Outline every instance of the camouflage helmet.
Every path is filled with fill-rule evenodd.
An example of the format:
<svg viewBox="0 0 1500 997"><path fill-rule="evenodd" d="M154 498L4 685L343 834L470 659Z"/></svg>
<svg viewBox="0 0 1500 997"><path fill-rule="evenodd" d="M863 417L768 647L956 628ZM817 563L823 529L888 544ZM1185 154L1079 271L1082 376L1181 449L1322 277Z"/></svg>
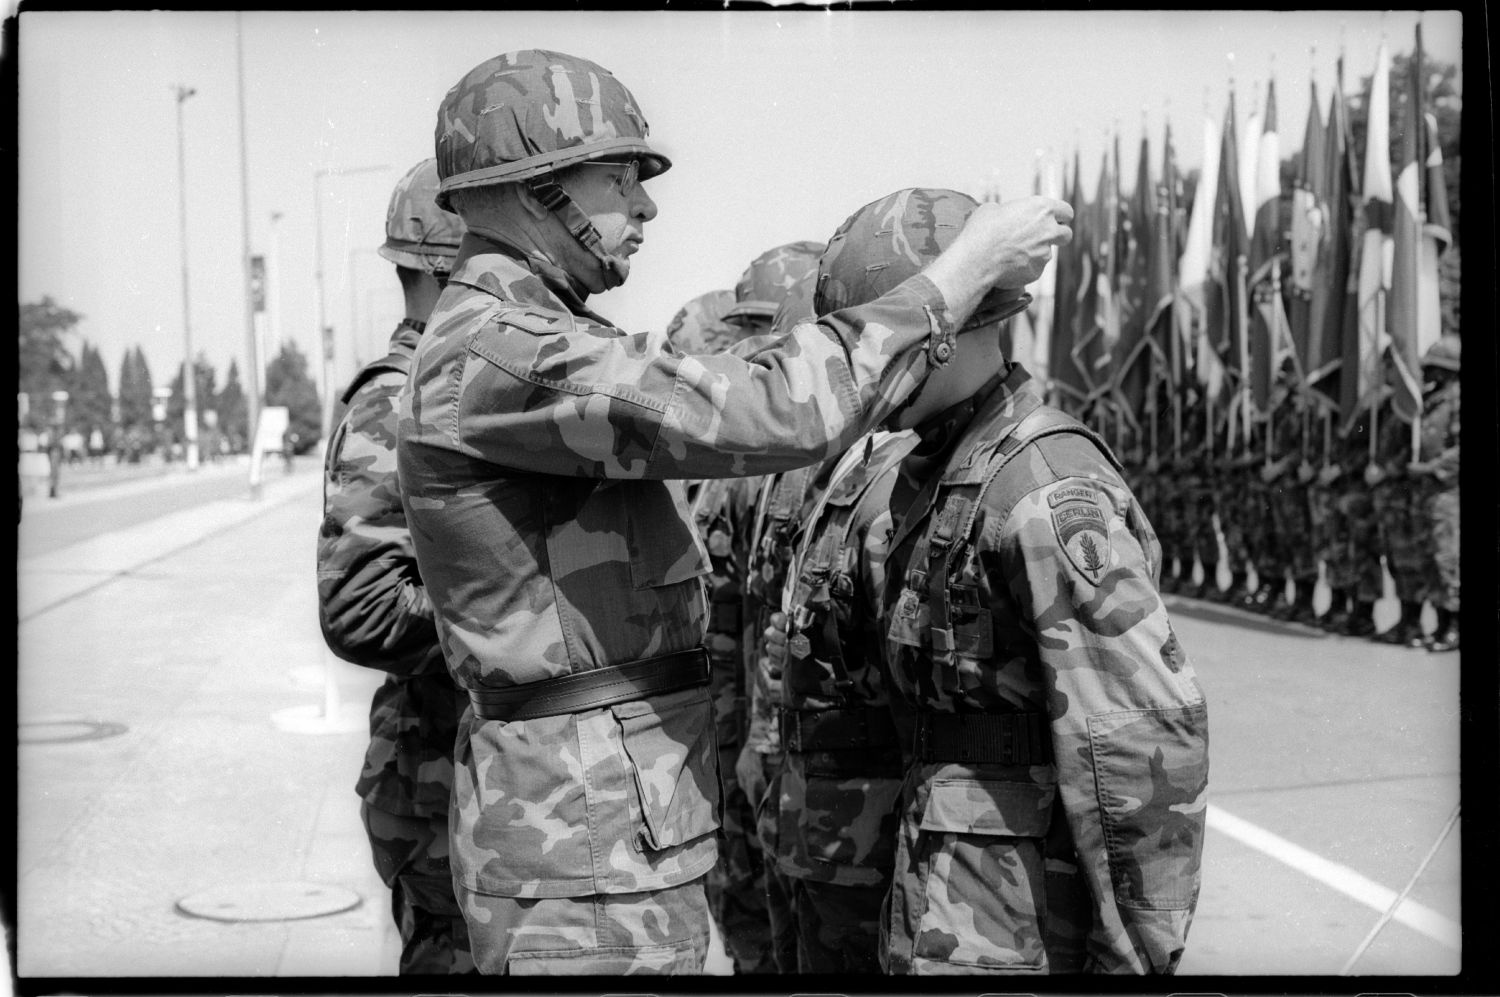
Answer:
<svg viewBox="0 0 1500 997"><path fill-rule="evenodd" d="M737 334L722 320L723 316L734 303L734 293L728 289L706 292L691 299L676 313L667 328L666 335L676 349L685 354L697 354L717 352L733 344Z"/></svg>
<svg viewBox="0 0 1500 997"><path fill-rule="evenodd" d="M819 263L819 274L814 300L815 313L821 315L877 299L929 265L951 244L978 204L972 196L946 189L910 188L895 192L861 207L837 229ZM1020 289L992 289L981 301L966 327L976 327L1008 317L1023 309L1031 298Z"/></svg>
<svg viewBox="0 0 1500 997"><path fill-rule="evenodd" d="M799 323L815 319L818 315L814 306L814 295L818 272L815 266L803 274L787 293L772 320L770 333L777 336L784 335Z"/></svg>
<svg viewBox="0 0 1500 997"><path fill-rule="evenodd" d="M396 265L430 273L451 270L464 229L461 219L454 213L438 208L434 200L439 185L435 159L429 158L415 165L403 176L392 193L387 212L385 242L378 250L379 255Z"/></svg>
<svg viewBox="0 0 1500 997"><path fill-rule="evenodd" d="M1445 333L1426 352L1423 357L1423 366L1429 368L1438 368L1456 372L1460 370L1461 339L1457 334Z"/></svg>
<svg viewBox="0 0 1500 997"><path fill-rule="evenodd" d="M435 138L436 161L441 181L438 203L447 209L447 196L454 189L529 180L587 160L639 161L639 178L648 180L670 168L670 161L647 144L648 125L634 97L608 70L589 60L553 51L523 50L499 55L476 66L446 93L440 105Z"/></svg>
<svg viewBox="0 0 1500 997"><path fill-rule="evenodd" d="M736 305L724 316L731 319L741 317L772 319L786 296L805 275L816 272L819 255L825 250L824 244L811 241L798 241L773 248L756 257L741 276L735 287Z"/></svg>

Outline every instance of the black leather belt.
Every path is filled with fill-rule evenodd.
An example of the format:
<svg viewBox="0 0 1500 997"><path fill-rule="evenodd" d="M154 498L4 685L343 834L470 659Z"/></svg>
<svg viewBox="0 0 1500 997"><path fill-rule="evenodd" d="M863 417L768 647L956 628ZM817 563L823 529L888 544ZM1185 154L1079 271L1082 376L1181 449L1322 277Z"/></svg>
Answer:
<svg viewBox="0 0 1500 997"><path fill-rule="evenodd" d="M1047 764L1052 761L1051 740L1046 714L1037 713L970 714L925 712L918 715L913 754L918 762L989 763L1007 765L1030 765Z"/></svg>
<svg viewBox="0 0 1500 997"><path fill-rule="evenodd" d="M502 689L469 689L468 694L476 716L485 720L517 721L573 713L709 684L709 665L707 651L700 646L689 650Z"/></svg>
<svg viewBox="0 0 1500 997"><path fill-rule="evenodd" d="M898 734L888 709L871 707L818 710L782 710L779 715L781 742L784 751L793 753L870 748L892 747L898 744Z"/></svg>

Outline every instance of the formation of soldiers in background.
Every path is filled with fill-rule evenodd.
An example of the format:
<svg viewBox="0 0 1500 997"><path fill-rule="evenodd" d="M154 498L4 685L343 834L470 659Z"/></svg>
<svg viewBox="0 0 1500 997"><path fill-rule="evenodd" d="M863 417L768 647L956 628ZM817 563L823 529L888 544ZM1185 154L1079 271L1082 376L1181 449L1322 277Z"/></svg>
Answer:
<svg viewBox="0 0 1500 997"><path fill-rule="evenodd" d="M858 209L828 241L778 245L753 259L736 285L686 302L662 336L615 331L583 302L627 277L633 230L657 212L641 183L667 168L630 93L594 62L528 50L484 62L448 92L438 115L437 158L414 166L392 197L383 255L396 263L408 308L387 355L357 376L330 447L318 551L319 618L339 656L391 674L372 705L372 739L359 789L376 864L391 890L405 973L701 972L710 914L739 973L1174 972L1198 901L1207 780L1206 704L1158 590L1202 596L1355 635L1371 633L1383 552L1404 607L1385 640L1457 647L1457 338L1444 337L1423 354L1428 383L1415 420L1392 389L1339 425L1290 363L1267 363L1253 344L1299 343L1262 286L1281 272L1274 240L1252 283L1236 283L1219 235L1202 312L1183 311L1199 374L1217 357L1233 393L1182 375L1172 321L1111 326L1118 203L1072 204L1036 196L1009 217L1046 219L1008 230L997 209L953 191L907 188ZM1025 249L1025 278L977 266L1008 239ZM1159 253L1154 274L1175 302L1191 292ZM605 117L578 118L573 92L598 87ZM983 223L948 271L938 266L973 216ZM1172 246L1140 214L1136 243ZM1035 279L1060 244L1052 296ZM540 113L489 115L517 98ZM1093 391L1113 352L1129 361ZM1423 600L1438 614L1435 632L1420 633ZM1239 219L1238 190L1226 182L1227 219ZM1332 601L1315 607L1320 566ZM1253 289L1260 326L1242 320Z"/></svg>

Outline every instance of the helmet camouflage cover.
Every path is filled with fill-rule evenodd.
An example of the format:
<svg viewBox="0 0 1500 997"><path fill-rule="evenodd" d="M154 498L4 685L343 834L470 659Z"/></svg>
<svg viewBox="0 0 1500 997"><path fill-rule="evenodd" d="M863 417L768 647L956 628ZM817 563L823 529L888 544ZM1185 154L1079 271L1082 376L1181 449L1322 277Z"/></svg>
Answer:
<svg viewBox="0 0 1500 997"><path fill-rule="evenodd" d="M457 254L464 227L458 215L437 207L438 175L435 159L429 158L413 166L400 180L392 193L387 212L385 243L377 250L383 258L397 265L430 273L449 269Z"/></svg>
<svg viewBox="0 0 1500 997"><path fill-rule="evenodd" d="M721 319L735 301L733 292L727 289L707 292L691 299L676 313L667 328L666 335L676 349L685 354L698 354L718 352L734 344L739 334Z"/></svg>
<svg viewBox="0 0 1500 997"><path fill-rule="evenodd" d="M609 71L589 60L553 51L523 50L499 55L475 67L447 92L440 105L435 138L436 160L441 183L438 201L446 209L448 193L459 188L518 181L590 160L638 160L640 179L652 178L670 167L670 161L647 144L648 124L633 96Z"/></svg>
<svg viewBox="0 0 1500 997"><path fill-rule="evenodd" d="M823 242L799 241L779 246L757 256L741 276L735 287L736 305L727 313L726 318L749 317L772 319L786 296L804 276L817 270L818 258L825 248Z"/></svg>
<svg viewBox="0 0 1500 997"><path fill-rule="evenodd" d="M1444 369L1456 372L1460 370L1461 339L1457 334L1445 333L1424 353L1423 366Z"/></svg>
<svg viewBox="0 0 1500 997"><path fill-rule="evenodd" d="M771 324L771 334L777 336L785 335L798 323L815 319L819 313L814 308L814 294L818 272L815 266L803 274L788 292L776 312Z"/></svg>
<svg viewBox="0 0 1500 997"><path fill-rule="evenodd" d="M978 204L972 196L946 189L908 188L892 193L857 210L837 229L820 261L814 304L818 316L875 300L925 268L950 246ZM1024 308L1031 298L1020 289L992 289L982 300L967 326L975 327L1009 317Z"/></svg>

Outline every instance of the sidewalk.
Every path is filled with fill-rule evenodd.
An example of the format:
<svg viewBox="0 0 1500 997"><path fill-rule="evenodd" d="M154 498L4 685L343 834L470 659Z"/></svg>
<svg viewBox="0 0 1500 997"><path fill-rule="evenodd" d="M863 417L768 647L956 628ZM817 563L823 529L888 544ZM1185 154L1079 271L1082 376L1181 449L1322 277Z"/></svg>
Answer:
<svg viewBox="0 0 1500 997"><path fill-rule="evenodd" d="M213 502L19 563L17 969L22 977L393 976L399 944L389 913L389 896L372 867L353 789L367 740L364 716L381 675L333 659L323 647L315 610L314 538L321 515L321 476L304 466L294 475L268 474L261 497ZM358 905L341 913L295 920L224 921L185 915L177 904L211 889L245 893L278 882L353 896ZM150 487L135 481L110 488Z"/></svg>

